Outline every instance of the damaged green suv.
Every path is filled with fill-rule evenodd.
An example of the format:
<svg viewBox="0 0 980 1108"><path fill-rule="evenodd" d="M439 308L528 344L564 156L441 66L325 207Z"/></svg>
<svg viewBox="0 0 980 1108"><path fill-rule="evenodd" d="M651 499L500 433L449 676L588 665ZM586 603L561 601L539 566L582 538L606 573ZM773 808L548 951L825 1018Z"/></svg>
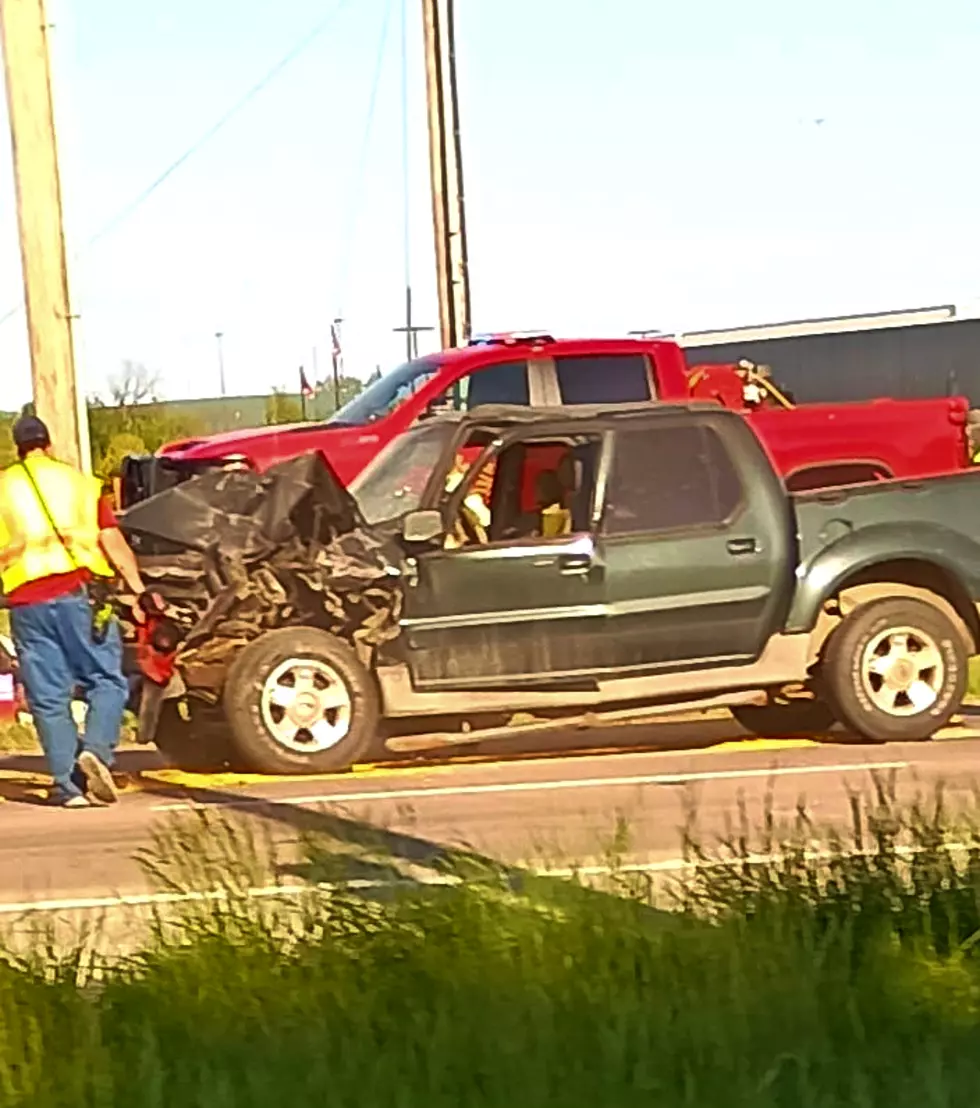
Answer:
<svg viewBox="0 0 980 1108"><path fill-rule="evenodd" d="M974 471L913 482L882 482L790 496L745 420L712 404L560 409L490 408L427 420L388 445L346 491L320 456L308 455L261 475L246 470L208 473L138 504L123 519L148 583L168 602L168 634L142 630L137 653L142 680L141 734L187 768L228 761L265 773L337 771L389 747L436 747L578 722L598 722L691 707L726 706L756 734L783 735L824 731L836 723L872 740L924 740L950 720L964 696L968 661L980 640L980 475Z"/></svg>

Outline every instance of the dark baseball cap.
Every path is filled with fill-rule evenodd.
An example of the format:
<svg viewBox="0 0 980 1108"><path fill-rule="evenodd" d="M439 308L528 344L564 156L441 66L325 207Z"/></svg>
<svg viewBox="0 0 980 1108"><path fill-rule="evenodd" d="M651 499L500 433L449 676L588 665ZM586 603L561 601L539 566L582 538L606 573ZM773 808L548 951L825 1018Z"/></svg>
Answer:
<svg viewBox="0 0 980 1108"><path fill-rule="evenodd" d="M50 445L50 436L49 431L45 423L35 416L23 416L14 424L12 435L15 446L19 449L24 449L30 447L46 447Z"/></svg>

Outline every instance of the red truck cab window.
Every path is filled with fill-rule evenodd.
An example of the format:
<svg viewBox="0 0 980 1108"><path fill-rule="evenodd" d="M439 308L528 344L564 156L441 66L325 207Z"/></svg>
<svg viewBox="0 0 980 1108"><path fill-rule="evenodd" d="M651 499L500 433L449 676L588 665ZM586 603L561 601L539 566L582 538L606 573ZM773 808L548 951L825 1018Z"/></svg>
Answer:
<svg viewBox="0 0 980 1108"><path fill-rule="evenodd" d="M558 356L554 360L561 401L564 405L593 404L642 403L657 398L647 357L643 355L609 355L587 356Z"/></svg>

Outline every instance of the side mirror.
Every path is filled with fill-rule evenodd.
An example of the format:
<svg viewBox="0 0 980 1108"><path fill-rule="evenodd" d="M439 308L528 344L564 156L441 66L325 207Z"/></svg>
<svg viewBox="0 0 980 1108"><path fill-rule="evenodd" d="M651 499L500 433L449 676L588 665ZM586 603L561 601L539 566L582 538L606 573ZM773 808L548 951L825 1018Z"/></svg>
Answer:
<svg viewBox="0 0 980 1108"><path fill-rule="evenodd" d="M442 535L444 529L441 513L435 510L418 510L408 514L404 519L402 525L402 536L405 541L412 543L427 543Z"/></svg>

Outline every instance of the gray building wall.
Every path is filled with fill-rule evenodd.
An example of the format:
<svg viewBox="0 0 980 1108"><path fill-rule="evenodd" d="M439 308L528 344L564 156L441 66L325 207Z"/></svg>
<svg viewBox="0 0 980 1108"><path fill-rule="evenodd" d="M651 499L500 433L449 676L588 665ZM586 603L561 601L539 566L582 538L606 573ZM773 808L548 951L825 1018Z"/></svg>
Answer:
<svg viewBox="0 0 980 1108"><path fill-rule="evenodd" d="M959 394L969 396L972 406L980 407L980 318L921 325L830 334L806 335L702 346L684 346L689 365L738 362L742 358L770 366L775 383L791 391L798 402L861 400L877 397L917 398Z"/></svg>

